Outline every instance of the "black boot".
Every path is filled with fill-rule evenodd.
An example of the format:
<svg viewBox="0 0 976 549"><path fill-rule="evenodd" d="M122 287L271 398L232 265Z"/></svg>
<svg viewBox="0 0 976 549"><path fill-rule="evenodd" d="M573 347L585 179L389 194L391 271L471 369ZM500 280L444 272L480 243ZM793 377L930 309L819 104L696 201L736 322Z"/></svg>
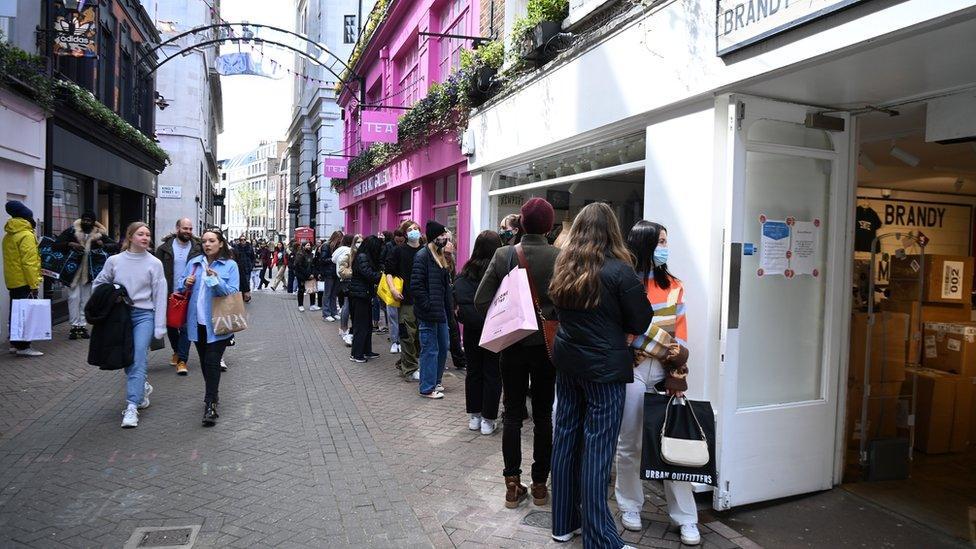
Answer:
<svg viewBox="0 0 976 549"><path fill-rule="evenodd" d="M90 339L90 335L86 327L79 327L78 330L78 336L82 339Z"/></svg>
<svg viewBox="0 0 976 549"><path fill-rule="evenodd" d="M218 417L216 410L216 405L211 403L205 404L205 409L203 418L202 422L203 426L208 427L214 426Z"/></svg>
<svg viewBox="0 0 976 549"><path fill-rule="evenodd" d="M72 327L69 334L69 339L72 340L77 340L79 336L77 327Z"/></svg>

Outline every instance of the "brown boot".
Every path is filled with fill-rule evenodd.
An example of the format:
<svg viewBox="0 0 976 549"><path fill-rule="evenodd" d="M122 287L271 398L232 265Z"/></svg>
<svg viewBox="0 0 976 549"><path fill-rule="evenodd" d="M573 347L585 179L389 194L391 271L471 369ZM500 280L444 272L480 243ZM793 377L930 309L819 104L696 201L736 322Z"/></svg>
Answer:
<svg viewBox="0 0 976 549"><path fill-rule="evenodd" d="M531 485L531 492L534 504L538 506L543 506L547 504L549 498L547 486L545 483L537 483L533 482Z"/></svg>
<svg viewBox="0 0 976 549"><path fill-rule="evenodd" d="M526 486L520 483L520 475L515 475L513 476L506 476L505 479L507 489L506 494L506 508L513 509L518 508L522 501L524 501L527 497L528 490Z"/></svg>

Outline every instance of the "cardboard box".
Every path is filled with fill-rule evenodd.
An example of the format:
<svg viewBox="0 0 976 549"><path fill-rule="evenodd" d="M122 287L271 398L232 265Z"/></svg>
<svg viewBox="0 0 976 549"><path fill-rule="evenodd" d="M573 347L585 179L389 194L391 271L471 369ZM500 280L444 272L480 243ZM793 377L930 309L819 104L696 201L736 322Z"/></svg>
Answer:
<svg viewBox="0 0 976 549"><path fill-rule="evenodd" d="M905 380L905 359L908 343L908 326L909 316L903 313L875 312L875 322L872 332L872 344L870 374L870 383L899 382ZM849 373L849 379L863 382L864 376L865 356L868 314L859 312L852 315Z"/></svg>
<svg viewBox="0 0 976 549"><path fill-rule="evenodd" d="M886 300L882 306L885 311L905 313L909 315L909 338L905 362L909 365L922 365L922 343L924 322L967 322L972 320L972 311L970 305L929 303L924 305L918 301L900 301Z"/></svg>
<svg viewBox="0 0 976 549"><path fill-rule="evenodd" d="M966 452L974 440L971 435L973 391L972 378L964 377L956 381L956 396L954 410L952 434L950 442L950 452Z"/></svg>
<svg viewBox="0 0 976 549"><path fill-rule="evenodd" d="M870 385L870 394L868 402L868 415L866 429L861 430L861 418L863 390L863 385L859 382L850 382L848 387L847 408L847 439L850 447L857 447L864 431L867 435L867 440L874 440L892 438L897 435L898 402L900 398L902 387L902 381L887 383L874 383Z"/></svg>
<svg viewBox="0 0 976 549"><path fill-rule="evenodd" d="M973 258L964 256L926 255L924 259L924 276L922 298L923 302L971 305L973 278ZM890 298L897 301L917 301L919 297L919 271L923 262L918 255L909 255L902 259L892 257L889 284Z"/></svg>
<svg viewBox="0 0 976 549"><path fill-rule="evenodd" d="M966 451L969 445L972 431L971 427L973 412L973 388L971 379L940 371L926 368L917 369L911 368L908 373L916 372L918 376L916 423L916 448L926 453L933 454ZM910 391L911 384L908 382L903 385L903 391Z"/></svg>
<svg viewBox="0 0 976 549"><path fill-rule="evenodd" d="M927 368L931 368L967 377L976 377L976 322L959 322L955 323L935 322L924 323L923 338L923 365Z"/></svg>

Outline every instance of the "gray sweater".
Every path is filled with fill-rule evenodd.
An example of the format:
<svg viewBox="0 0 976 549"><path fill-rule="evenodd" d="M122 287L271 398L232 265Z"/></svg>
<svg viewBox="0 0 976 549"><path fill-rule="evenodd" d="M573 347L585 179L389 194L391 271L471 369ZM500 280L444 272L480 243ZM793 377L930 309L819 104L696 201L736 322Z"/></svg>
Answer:
<svg viewBox="0 0 976 549"><path fill-rule="evenodd" d="M167 283L160 260L148 252L138 253L124 251L108 258L103 269L93 282L93 288L103 284L115 283L124 286L135 308L154 310L154 337L162 338L166 333Z"/></svg>

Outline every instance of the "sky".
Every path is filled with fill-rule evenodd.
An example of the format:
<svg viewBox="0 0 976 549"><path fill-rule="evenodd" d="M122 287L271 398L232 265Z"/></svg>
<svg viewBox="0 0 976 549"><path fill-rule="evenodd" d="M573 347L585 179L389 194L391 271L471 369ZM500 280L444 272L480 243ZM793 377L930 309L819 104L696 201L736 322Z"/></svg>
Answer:
<svg viewBox="0 0 976 549"><path fill-rule="evenodd" d="M220 159L227 159L257 147L260 140L284 140L291 121L294 77L286 73L284 78L276 80L255 76L222 76L224 132L218 136L218 155ZM294 0L222 0L221 17L229 23L243 22L264 23L294 31L295 23ZM293 55L287 51L266 46L264 50L265 59L271 58L289 69L294 67ZM237 45L222 47L222 53L237 52Z"/></svg>

